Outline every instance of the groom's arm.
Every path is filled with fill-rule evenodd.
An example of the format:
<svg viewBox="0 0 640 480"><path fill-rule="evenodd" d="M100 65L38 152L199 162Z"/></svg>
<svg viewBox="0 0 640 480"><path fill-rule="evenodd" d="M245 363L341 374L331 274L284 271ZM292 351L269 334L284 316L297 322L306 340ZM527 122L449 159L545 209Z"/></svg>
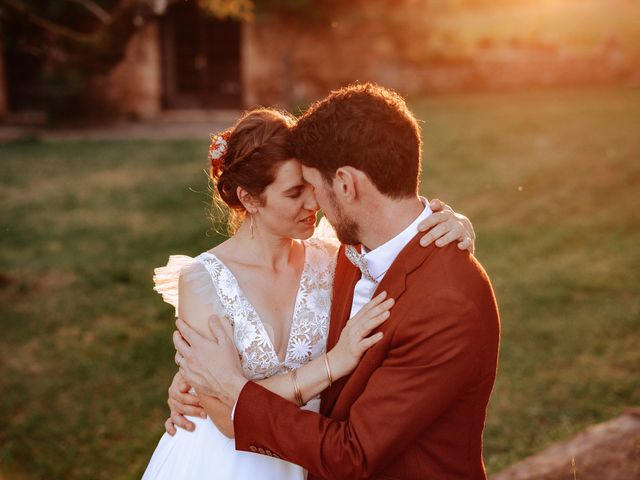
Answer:
<svg viewBox="0 0 640 480"><path fill-rule="evenodd" d="M390 342L386 360L372 373L362 394L352 406L347 420L340 421L324 417L317 413L299 410L297 406L251 382L246 384L239 395L234 416L236 449L270 454L300 465L320 477L334 479L367 477L391 461L447 409L480 368L478 358L482 343L480 314L474 304L456 292L447 291L434 295L420 315L402 318Z"/></svg>

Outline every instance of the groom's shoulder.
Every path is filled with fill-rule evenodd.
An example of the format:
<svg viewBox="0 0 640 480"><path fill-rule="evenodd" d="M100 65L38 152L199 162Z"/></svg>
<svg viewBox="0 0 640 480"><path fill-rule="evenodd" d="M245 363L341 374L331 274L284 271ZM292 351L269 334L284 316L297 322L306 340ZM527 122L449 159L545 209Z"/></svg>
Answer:
<svg viewBox="0 0 640 480"><path fill-rule="evenodd" d="M467 251L460 251L454 243L444 247L434 249L431 253L425 256L424 261L406 278L407 298L418 320L435 312L440 325L444 318L458 326L470 327L466 332L472 337L476 334L478 340L486 340L488 334L494 341L499 334L499 317L497 301L488 275L478 260ZM484 332L483 336L478 334Z"/></svg>
<svg viewBox="0 0 640 480"><path fill-rule="evenodd" d="M426 255L423 262L418 266L411 276L412 282L418 282L436 289L452 289L457 291L476 290L491 290L491 284L488 274L476 257L467 251L458 249L456 244L452 243L444 247L433 247L433 251Z"/></svg>

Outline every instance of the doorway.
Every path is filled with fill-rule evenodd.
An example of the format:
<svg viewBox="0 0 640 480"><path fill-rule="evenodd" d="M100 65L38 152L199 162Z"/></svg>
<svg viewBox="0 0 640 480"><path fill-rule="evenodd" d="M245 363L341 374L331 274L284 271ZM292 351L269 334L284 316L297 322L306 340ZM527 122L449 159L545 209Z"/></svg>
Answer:
<svg viewBox="0 0 640 480"><path fill-rule="evenodd" d="M237 109L242 107L241 70L241 23L234 20L220 20L198 8L197 2L182 2L171 6L164 15L162 27L163 52L164 90L165 107L175 109Z"/></svg>

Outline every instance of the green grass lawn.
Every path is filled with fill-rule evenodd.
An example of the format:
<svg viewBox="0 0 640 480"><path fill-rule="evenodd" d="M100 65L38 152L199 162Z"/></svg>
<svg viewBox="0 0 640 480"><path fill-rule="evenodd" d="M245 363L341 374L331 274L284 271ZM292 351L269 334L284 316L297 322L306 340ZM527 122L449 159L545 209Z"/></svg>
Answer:
<svg viewBox="0 0 640 480"><path fill-rule="evenodd" d="M0 319L2 331L0 338L0 479L132 479L140 476L163 430L167 385L173 373L172 311L152 290L151 271L173 253L196 254L220 241L207 220L206 139L201 141L19 142L0 145ZM501 309L503 329L499 375L491 403L485 437L485 458L492 473L593 423L617 416L627 406L640 404L640 207L640 90L591 90L587 91L436 97L411 102L424 124L426 160L423 177L423 193L442 198L472 218L478 234L477 255L491 275Z"/></svg>

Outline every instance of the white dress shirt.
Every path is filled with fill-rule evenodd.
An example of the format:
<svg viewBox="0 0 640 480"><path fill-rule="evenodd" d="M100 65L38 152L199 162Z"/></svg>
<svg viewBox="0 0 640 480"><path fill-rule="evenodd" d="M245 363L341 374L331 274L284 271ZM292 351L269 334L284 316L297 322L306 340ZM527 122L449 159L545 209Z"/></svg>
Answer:
<svg viewBox="0 0 640 480"><path fill-rule="evenodd" d="M397 257L402 250L414 237L418 232L418 226L421 222L432 214L428 201L423 197L419 197L425 207L418 217L405 229L393 238L373 250L366 252L363 246L361 252L367 264L369 272L376 282L362 276L355 286L350 317L351 318L370 300L378 285Z"/></svg>

